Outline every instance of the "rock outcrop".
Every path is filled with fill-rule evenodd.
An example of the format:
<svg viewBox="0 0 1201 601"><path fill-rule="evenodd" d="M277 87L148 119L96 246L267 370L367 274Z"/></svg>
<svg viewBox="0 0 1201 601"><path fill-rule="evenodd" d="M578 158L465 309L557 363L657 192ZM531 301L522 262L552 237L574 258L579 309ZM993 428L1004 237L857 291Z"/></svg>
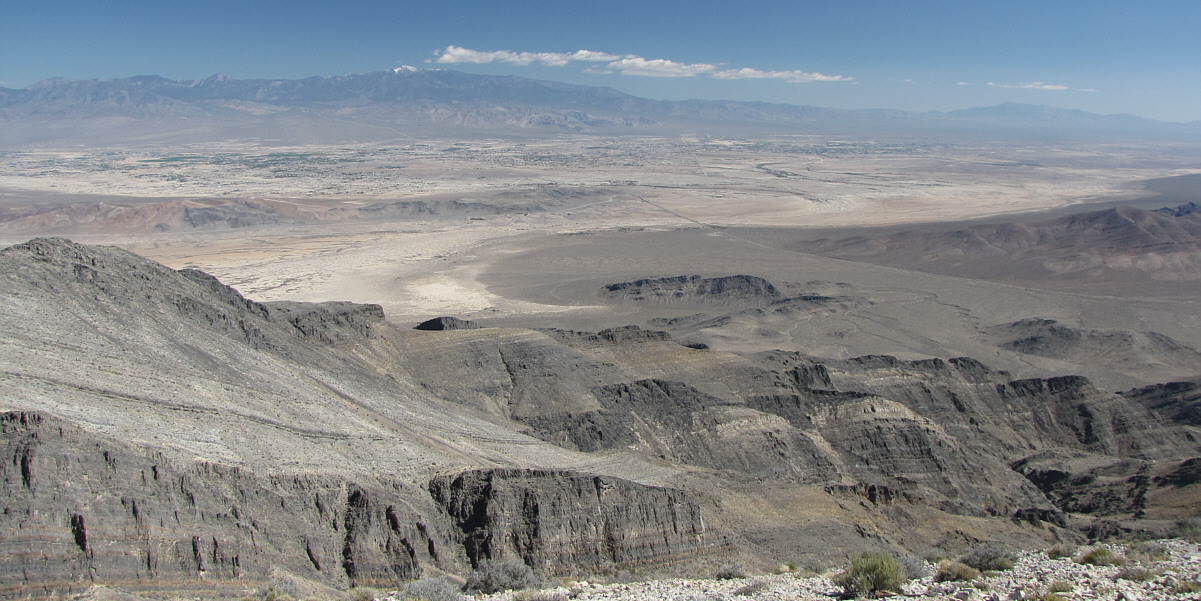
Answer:
<svg viewBox="0 0 1201 601"><path fill-rule="evenodd" d="M427 331L439 331L469 329L475 329L479 327L476 323L451 316L444 316L430 319L415 326L413 329Z"/></svg>
<svg viewBox="0 0 1201 601"><path fill-rule="evenodd" d="M313 339L329 345L338 345L365 338L369 334L372 327L382 324L385 318L383 308L376 304L360 304L347 302L303 303L285 302L281 301L266 304L274 317L286 319L290 323L307 339Z"/></svg>
<svg viewBox="0 0 1201 601"><path fill-rule="evenodd" d="M1201 379L1196 380L1171 382L1139 388L1121 393L1125 398L1135 401L1159 415L1178 423L1191 427L1196 439L1201 438L1201 411Z"/></svg>
<svg viewBox="0 0 1201 601"><path fill-rule="evenodd" d="M92 432L60 418L33 412L0 413L0 449L5 459L0 465L0 484L5 500L0 529L10 534L0 537L0 585L5 595L78 591L98 582L132 591L203 590L232 595L265 585L273 568L340 588L355 584L387 585L421 576L423 564L454 568L454 545L448 526L420 488L408 483L383 479L354 481L336 476L303 473L262 475L241 467L201 461L181 463L151 448L141 448ZM451 561L438 557L439 548Z"/></svg>
<svg viewBox="0 0 1201 601"><path fill-rule="evenodd" d="M499 470L487 469L436 477L429 484L431 495L451 518L457 540L473 565L482 560L516 557L548 574L620 566L635 568L666 564L703 554L727 543L706 530L699 507L678 490L640 486L621 479L542 470Z"/></svg>
<svg viewBox="0 0 1201 601"><path fill-rule="evenodd" d="M677 302L708 303L753 302L764 303L774 301L780 297L780 293L772 283L760 277L748 275L739 275L707 278L696 275L690 275L637 280L606 285L599 292L603 298L634 302L669 303Z"/></svg>
<svg viewBox="0 0 1201 601"><path fill-rule="evenodd" d="M1078 364L1091 364L1102 362L1112 365L1113 370L1122 373L1166 380L1186 375L1196 375L1201 365L1201 352L1159 332L1123 330L1100 330L1070 326L1053 319L1039 318L1029 318L1018 321L989 327L985 331L991 342L1000 348L1012 352L1069 361Z"/></svg>

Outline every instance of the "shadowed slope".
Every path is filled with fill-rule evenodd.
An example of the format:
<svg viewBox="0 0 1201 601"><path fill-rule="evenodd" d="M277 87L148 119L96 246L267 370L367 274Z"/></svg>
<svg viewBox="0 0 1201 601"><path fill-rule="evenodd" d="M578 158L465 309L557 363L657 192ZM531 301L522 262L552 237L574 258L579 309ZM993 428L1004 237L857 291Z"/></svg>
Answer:
<svg viewBox="0 0 1201 601"><path fill-rule="evenodd" d="M815 254L978 279L1044 282L1067 279L1079 282L1121 282L1127 284L1145 280L1194 282L1201 279L1201 216L1186 205L1174 210L1150 211L1127 207L1077 214L1040 222L985 224L949 231L916 229L876 236L870 235L796 242L790 245L791 249Z"/></svg>

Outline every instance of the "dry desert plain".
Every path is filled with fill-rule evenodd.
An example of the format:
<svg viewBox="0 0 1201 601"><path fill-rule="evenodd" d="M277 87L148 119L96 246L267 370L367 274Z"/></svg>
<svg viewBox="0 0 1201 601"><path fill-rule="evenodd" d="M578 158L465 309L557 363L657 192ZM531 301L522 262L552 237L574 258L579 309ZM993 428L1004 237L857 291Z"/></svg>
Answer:
<svg viewBox="0 0 1201 601"><path fill-rule="evenodd" d="M1022 377L1080 373L1113 390L1195 375L1201 336L1197 266L1153 257L1121 257L1133 265L1103 277L973 269L975 256L953 245L939 252L960 253L954 277L879 257L853 261L822 256L805 247L810 241L857 236L870 240L916 227L945 231L981 223L1034 221L1125 204L1157 209L1197 200L1198 147L1170 142L1079 145L840 140L813 136L743 139L566 136L528 139L406 140L394 145L274 147L267 142L161 148L65 149L0 153L0 244L9 245L37 236L65 236L84 243L117 245L174 268L199 267L256 300L379 302L392 322L404 324L446 314L495 325L595 330L629 324L668 330L686 343L733 351L785 349L828 358L887 353L903 358L971 356ZM689 275L761 277L785 291L833 300L783 311L757 305L684 299L637 302L600 295L600 288L616 282ZM999 345L997 328L1031 319L1052 320L1114 343L1096 352L1031 355ZM1171 337L1165 353L1159 335Z"/></svg>

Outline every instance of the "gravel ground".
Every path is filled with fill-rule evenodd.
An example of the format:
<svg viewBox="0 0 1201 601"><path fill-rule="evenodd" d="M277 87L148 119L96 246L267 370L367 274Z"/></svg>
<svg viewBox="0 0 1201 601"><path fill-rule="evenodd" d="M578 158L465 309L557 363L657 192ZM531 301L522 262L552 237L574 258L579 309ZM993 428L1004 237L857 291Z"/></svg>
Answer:
<svg viewBox="0 0 1201 601"><path fill-rule="evenodd" d="M1063 600L1148 601L1162 599L1201 600L1201 592L1178 592L1191 581L1201 590L1201 545L1180 540L1158 541L1167 552L1165 558L1156 561L1132 552L1124 545L1101 545L1118 554L1129 557L1126 568L1141 567L1153 573L1147 580L1135 581L1120 577L1124 567L1082 565L1070 558L1052 560L1043 552L1022 552L1013 569L984 575L971 582L934 582L932 577L908 581L896 596L921 600L998 601L1042 599L1054 583ZM804 578L788 574L728 580L664 580L604 585L579 582L540 591L508 591L476 598L489 601L566 601L571 599L587 601L684 601L827 600L839 597L843 591L830 580L837 572ZM383 601L400 601L404 597L394 594ZM1075 557L1090 549L1082 548Z"/></svg>

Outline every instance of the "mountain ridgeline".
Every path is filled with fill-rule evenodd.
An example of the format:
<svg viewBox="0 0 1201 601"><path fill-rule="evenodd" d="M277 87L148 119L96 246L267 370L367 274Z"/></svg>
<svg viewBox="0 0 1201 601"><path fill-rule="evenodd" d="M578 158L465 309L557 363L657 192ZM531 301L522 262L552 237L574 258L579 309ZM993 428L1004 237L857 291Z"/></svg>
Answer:
<svg viewBox="0 0 1201 601"><path fill-rule="evenodd" d="M198 141L260 138L295 143L324 143L385 140L428 131L477 135L482 132L564 132L669 134L696 130L742 132L905 134L926 133L995 135L1007 131L1023 135L1085 135L1090 134L1191 137L1201 135L1199 123L1171 124L1124 115L1101 115L1039 106L1008 104L960 111L919 113L891 110L847 110L755 102L686 100L658 101L628 95L610 88L567 84L509 76L477 75L447 70L399 69L390 71L288 80L237 80L218 75L203 80L179 81L153 76L92 80L50 79L23 89L0 89L0 148L67 142L80 143Z"/></svg>
<svg viewBox="0 0 1201 601"><path fill-rule="evenodd" d="M1197 382L1166 383L1116 395L1078 376L1018 380L967 357L906 361L887 356L826 359L783 350L742 355L681 346L666 332L627 327L594 332L500 328L437 316L417 329L388 322L378 305L258 303L198 270L175 271L115 248L84 246L60 239L38 239L0 251L0 435L0 488L8 501L0 523L0 594L14 598L103 584L125 590L237 595L264 585L276 572L341 589L354 585L389 586L427 574L464 574L484 560L517 558L546 575L689 569L737 559L764 567L799 558L830 559L872 548L915 553L934 547L955 550L990 540L1022 545L1076 538L1100 525L1153 530L1184 516L1201 501ZM722 304L746 297L762 304L782 302L780 288L752 275L710 279L683 276L641 280L604 289L630 302L670 302L676 292ZM1001 336L1054 325L1029 322L995 333Z"/></svg>

